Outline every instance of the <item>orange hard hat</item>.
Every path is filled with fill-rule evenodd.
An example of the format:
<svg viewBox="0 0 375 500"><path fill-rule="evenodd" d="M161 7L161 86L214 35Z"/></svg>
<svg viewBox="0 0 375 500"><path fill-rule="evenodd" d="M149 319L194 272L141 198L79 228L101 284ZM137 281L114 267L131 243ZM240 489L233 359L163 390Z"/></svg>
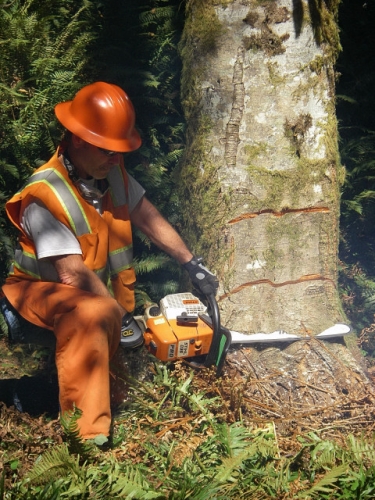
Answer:
<svg viewBox="0 0 375 500"><path fill-rule="evenodd" d="M125 91L116 85L103 82L97 82L86 86L77 92L73 100L60 103L55 106L56 117L65 128L85 141L95 146L109 150L119 152L133 151L139 148L142 142L139 134L135 128L135 113L133 105Z"/></svg>

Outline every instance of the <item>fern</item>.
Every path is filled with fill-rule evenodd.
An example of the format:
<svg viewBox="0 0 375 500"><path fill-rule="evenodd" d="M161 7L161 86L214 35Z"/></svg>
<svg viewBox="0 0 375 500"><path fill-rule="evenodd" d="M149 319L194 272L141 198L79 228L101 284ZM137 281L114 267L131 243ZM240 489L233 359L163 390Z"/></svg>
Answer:
<svg viewBox="0 0 375 500"><path fill-rule="evenodd" d="M208 372L201 378L193 373L182 372L178 368L172 373L164 365L156 364L153 380L127 382L132 385L133 394L124 410L116 419L121 425L122 436L118 453L99 457L95 454L83 462L80 455L70 453L67 445L61 445L39 458L32 471L5 494L5 500L26 500L48 498L123 498L219 500L254 498L355 498L372 499L374 492L374 446L371 439L348 436L346 447L322 438L317 432L301 437L301 451L294 457L280 457L273 423L255 429L240 422L226 423L219 411L222 405L216 392L210 398L208 389L203 392L197 389L208 376ZM74 419L66 424L67 432L73 434L77 431ZM298 460L302 453L305 459Z"/></svg>
<svg viewBox="0 0 375 500"><path fill-rule="evenodd" d="M184 129L178 94L180 64L177 47L183 12L177 0L153 0L127 5L117 4L115 19L112 4L86 0L76 3L69 0L53 0L47 9L37 0L15 0L0 11L0 28L3 44L0 60L2 71L0 78L0 126L6 139L0 145L1 160L8 166L0 175L0 180L6 188L3 193L7 199L20 187L35 167L42 165L55 150L61 131L53 116L53 107L58 102L70 99L82 85L96 79L111 81L125 88L134 102L137 113L137 125L141 130L144 139L142 149L138 152L127 155L127 167L147 189L147 195L167 217L174 221L178 220L178 202L168 203L173 186L170 177L182 154ZM173 270L173 279L162 263L163 258L143 238L136 237L136 247L148 253L148 259L139 264L140 273L138 298L145 296L158 300L165 290L177 289L180 275ZM123 18L130 29L123 30ZM7 259L1 265L5 274ZM16 164L18 179L14 176ZM123 53L129 54L124 61Z"/></svg>
<svg viewBox="0 0 375 500"><path fill-rule="evenodd" d="M16 0L5 5L0 9L1 52L0 50L0 126L2 133L0 144L1 167L0 182L3 197L7 199L18 190L35 167L46 161L55 148L60 134L53 117L53 108L56 103L71 97L75 91L85 83L84 75L84 67L88 65L88 54L90 45L94 38L93 29L96 6L88 1L77 7L67 0L54 0L50 2L47 10L38 0ZM2 225L0 229L0 243L5 250L10 253L13 239L13 231ZM5 276L8 266L9 256L3 251L0 262L0 276ZM1 206L0 217L5 213Z"/></svg>
<svg viewBox="0 0 375 500"><path fill-rule="evenodd" d="M62 444L44 453L42 457L39 458L28 476L30 481L37 484L45 484L53 482L61 477L71 474L79 476L83 473L79 461L79 457L75 457L71 454L67 445L66 444Z"/></svg>
<svg viewBox="0 0 375 500"><path fill-rule="evenodd" d="M152 256L148 255L141 258L134 258L134 266L137 274L149 273L153 271L161 269L171 262L171 258L165 254L161 254L156 256Z"/></svg>
<svg viewBox="0 0 375 500"><path fill-rule="evenodd" d="M148 500L164 498L164 496L157 492L152 490L142 474L137 469L129 469L123 476L118 479L110 489L109 493L115 498L138 498Z"/></svg>
<svg viewBox="0 0 375 500"><path fill-rule="evenodd" d="M85 498L95 493L95 498L105 499L120 498L136 498L148 500L166 498L153 489L147 481L142 471L129 465L123 465L110 456L104 464L97 464L79 463L79 456L75 457L69 452L66 445L60 445L54 449L46 452L39 460L23 481L17 485L14 492L16 496L8 496L5 498L40 498L51 499L55 493L57 498L63 497L72 498ZM25 493L25 484L30 491L30 497L26 495L19 496L21 492ZM43 490L36 485L45 485Z"/></svg>
<svg viewBox="0 0 375 500"><path fill-rule="evenodd" d="M313 487L306 491L299 494L297 498L333 498L332 495L338 489L336 484L340 478L347 473L348 467L346 464L344 464L333 468L324 475Z"/></svg>
<svg viewBox="0 0 375 500"><path fill-rule="evenodd" d="M356 437L350 434L347 439L347 444L349 448L346 460L349 461L354 462L360 465L375 467L375 446L373 442L366 439L362 436L360 437Z"/></svg>

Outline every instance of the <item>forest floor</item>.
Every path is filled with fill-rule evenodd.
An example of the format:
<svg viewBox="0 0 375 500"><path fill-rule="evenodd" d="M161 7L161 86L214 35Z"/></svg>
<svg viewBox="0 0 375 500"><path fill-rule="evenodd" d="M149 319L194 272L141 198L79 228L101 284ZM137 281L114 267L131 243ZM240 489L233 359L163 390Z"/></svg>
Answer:
<svg viewBox="0 0 375 500"><path fill-rule="evenodd" d="M319 431L321 436L343 443L348 433L372 435L375 429L375 369L370 362L358 364L344 344L332 344L312 340L292 344L285 347L262 346L258 348L239 349L229 353L222 378L217 379L214 373L198 372L194 376L193 385L198 392L221 399L221 411L225 420L230 423L240 420L246 424L261 426L272 421L278 437L278 445L284 455L296 454L301 446L297 437L312 431ZM0 468L5 467L5 483L11 484L16 469L18 478L22 478L33 466L37 458L44 452L65 439L58 418L58 396L56 375L48 351L32 349L27 346L9 346L5 339L0 337ZM113 406L127 399L128 386L121 374L121 369L130 372L131 376L139 379L152 377L153 369L150 357L144 349L130 356L121 353L113 369L115 383L112 389ZM189 427L189 414L170 425L166 424L163 433L184 431L186 444L190 439L196 439ZM136 461L138 443L147 437L139 426L139 434L127 444L126 453L134 456ZM187 377L190 370L188 366L181 364L178 368L180 375ZM124 453L124 446L110 450L119 460ZM124 422L114 412L114 433ZM149 425L156 425L150 418Z"/></svg>

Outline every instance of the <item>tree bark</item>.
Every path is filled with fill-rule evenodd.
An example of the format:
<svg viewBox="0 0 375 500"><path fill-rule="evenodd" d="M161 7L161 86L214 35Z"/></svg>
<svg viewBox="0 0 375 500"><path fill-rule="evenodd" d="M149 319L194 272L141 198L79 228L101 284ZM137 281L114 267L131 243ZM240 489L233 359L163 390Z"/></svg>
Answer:
<svg viewBox="0 0 375 500"><path fill-rule="evenodd" d="M291 333L318 333L335 323L344 321L337 285L340 186L345 175L339 160L335 111L334 65L339 45L335 20L338 1L322 2L295 0L258 1L254 0L212 1L189 0L187 4L187 16L181 49L184 67L182 80L183 104L188 124L186 156L182 166L180 199L186 215L186 236L196 251L204 255L207 263L220 277L219 299L223 323L230 329L245 332L270 332L281 330Z"/></svg>

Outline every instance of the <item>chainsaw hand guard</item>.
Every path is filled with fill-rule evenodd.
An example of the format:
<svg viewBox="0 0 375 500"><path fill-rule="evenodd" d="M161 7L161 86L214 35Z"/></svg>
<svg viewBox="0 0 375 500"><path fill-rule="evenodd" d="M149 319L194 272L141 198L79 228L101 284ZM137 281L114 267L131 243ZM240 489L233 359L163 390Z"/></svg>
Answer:
<svg viewBox="0 0 375 500"><path fill-rule="evenodd" d="M197 287L199 291L205 295L216 295L219 283L215 275L208 270L203 264L203 260L202 257L193 257L191 260L183 265L185 269L186 269L193 284Z"/></svg>
<svg viewBox="0 0 375 500"><path fill-rule="evenodd" d="M133 349L142 346L144 341L143 336L143 332L131 313L126 313L122 320L121 332L120 343L121 347L126 348Z"/></svg>

